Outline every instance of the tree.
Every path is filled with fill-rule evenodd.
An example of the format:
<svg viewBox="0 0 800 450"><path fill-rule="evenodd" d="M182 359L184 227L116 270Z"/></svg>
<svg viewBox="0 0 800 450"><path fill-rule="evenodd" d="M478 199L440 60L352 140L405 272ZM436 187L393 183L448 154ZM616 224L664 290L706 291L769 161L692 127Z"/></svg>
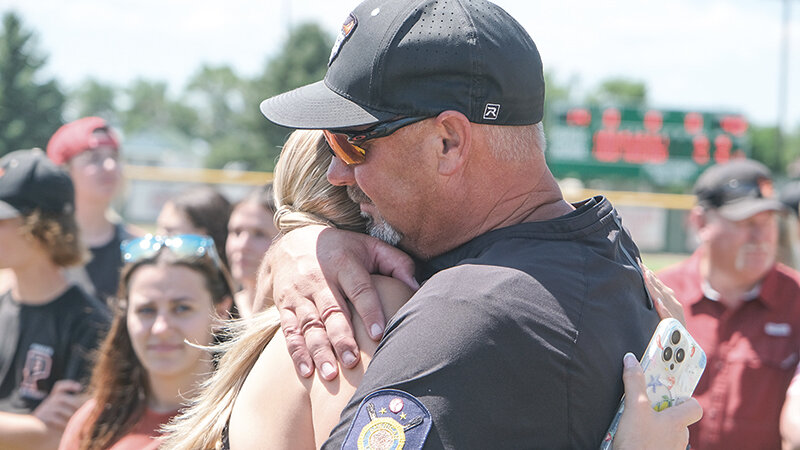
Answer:
<svg viewBox="0 0 800 450"><path fill-rule="evenodd" d="M251 169L271 171L282 146L291 130L273 124L264 118L257 107L261 100L322 79L326 73L328 60L333 39L316 24L306 23L296 27L291 31L286 43L275 57L267 61L264 72L246 85L244 92L245 106L243 114L243 124L252 137L245 148L241 148L236 158L230 158L235 154L228 154L227 160L239 159ZM224 160L216 148L212 148L211 160L218 161Z"/></svg>
<svg viewBox="0 0 800 450"><path fill-rule="evenodd" d="M102 117L113 123L119 122L117 106L118 89L112 85L90 78L81 83L78 88L69 93L68 98L68 109L72 120L83 117L92 116L97 116Z"/></svg>
<svg viewBox="0 0 800 450"><path fill-rule="evenodd" d="M587 102L591 104L613 104L621 106L634 107L645 107L647 98L647 90L644 82L631 80L619 77L604 80L594 92L587 96Z"/></svg>
<svg viewBox="0 0 800 450"><path fill-rule="evenodd" d="M2 28L0 36L0 155L22 148L38 147L45 148L50 137L62 123L62 111L65 98L55 80L42 80L38 72L45 64L47 58L37 51L33 32L26 30L23 26L19 17L14 12L7 12L2 19Z"/></svg>

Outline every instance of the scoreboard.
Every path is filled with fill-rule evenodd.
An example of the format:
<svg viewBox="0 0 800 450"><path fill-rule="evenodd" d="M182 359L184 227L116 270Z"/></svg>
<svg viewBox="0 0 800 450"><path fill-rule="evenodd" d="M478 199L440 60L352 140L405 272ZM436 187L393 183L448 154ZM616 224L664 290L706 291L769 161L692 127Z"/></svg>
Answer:
<svg viewBox="0 0 800 450"><path fill-rule="evenodd" d="M548 141L546 156L548 164L556 177L574 177L586 181L597 179L630 185L643 182L658 187L686 188L691 185L702 170L714 163L724 162L732 158L743 157L751 153L747 122L741 115L721 113L610 107L578 107L561 105L551 108L546 122Z"/></svg>

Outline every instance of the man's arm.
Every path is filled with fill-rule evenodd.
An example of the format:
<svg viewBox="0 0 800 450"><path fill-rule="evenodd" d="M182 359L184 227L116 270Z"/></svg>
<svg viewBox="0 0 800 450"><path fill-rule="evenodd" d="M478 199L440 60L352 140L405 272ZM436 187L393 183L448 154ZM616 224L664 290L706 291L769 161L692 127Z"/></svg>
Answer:
<svg viewBox="0 0 800 450"><path fill-rule="evenodd" d="M314 225L310 225L289 232L271 246L261 265L255 309L260 309L272 299L280 312L281 324L290 354L299 374L304 377L310 376L316 366L325 380L333 380L339 373L335 354L346 368L351 368L357 365L359 352L354 338L346 301L350 301L365 323L372 339L379 340L386 324L377 294L370 280L370 273L378 273L398 278L414 289L419 287L413 277L413 262L408 255L376 239L363 234Z"/></svg>
<svg viewBox="0 0 800 450"><path fill-rule="evenodd" d="M76 394L81 388L80 384L71 380L59 380L54 386L47 398L30 414L19 414L0 412L0 438L3 450L24 449L53 449L57 448L62 434L69 419L86 399Z"/></svg>

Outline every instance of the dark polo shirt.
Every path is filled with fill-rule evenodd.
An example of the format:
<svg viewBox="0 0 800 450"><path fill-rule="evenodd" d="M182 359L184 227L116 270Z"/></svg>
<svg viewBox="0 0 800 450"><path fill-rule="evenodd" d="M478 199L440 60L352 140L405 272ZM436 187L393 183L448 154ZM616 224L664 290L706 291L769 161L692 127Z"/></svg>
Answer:
<svg viewBox="0 0 800 450"><path fill-rule="evenodd" d="M779 418L787 389L797 366L800 349L800 273L778 263L764 278L758 297L732 311L719 302L705 298L699 269L700 255L699 250L689 259L658 274L662 281L674 290L677 298L684 306L687 328L706 353L709 362L694 393L704 410L703 419L690 427L690 445L701 450L728 449L781 449Z"/></svg>
<svg viewBox="0 0 800 450"><path fill-rule="evenodd" d="M577 210L554 220L521 224L492 231L424 264L418 279L428 279L410 301L393 317L358 390L344 410L341 419L324 448L353 448L357 439L379 438L380 426L392 424L382 437L399 440L405 429L406 448L419 446L415 432L430 425L423 448L510 448L598 448L623 393L621 376L623 355L630 350L641 356L659 319L648 298L640 273L633 260L639 253L609 202L601 196L576 204ZM387 388L407 392L429 411L430 419L415 411L406 415L398 409L411 401L389 391L383 400L379 393L369 412L358 406L365 397Z"/></svg>

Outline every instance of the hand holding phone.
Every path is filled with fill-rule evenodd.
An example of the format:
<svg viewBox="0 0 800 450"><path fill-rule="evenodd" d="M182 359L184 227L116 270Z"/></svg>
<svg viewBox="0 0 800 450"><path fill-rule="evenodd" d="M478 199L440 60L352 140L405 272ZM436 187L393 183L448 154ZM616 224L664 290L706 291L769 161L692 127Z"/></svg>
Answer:
<svg viewBox="0 0 800 450"><path fill-rule="evenodd" d="M642 358L641 363L645 378L647 396L653 409L659 411L681 403L690 398L706 366L706 354L679 321L669 318L660 322ZM600 447L604 450L611 448L621 416L624 410L624 395L620 406Z"/></svg>

